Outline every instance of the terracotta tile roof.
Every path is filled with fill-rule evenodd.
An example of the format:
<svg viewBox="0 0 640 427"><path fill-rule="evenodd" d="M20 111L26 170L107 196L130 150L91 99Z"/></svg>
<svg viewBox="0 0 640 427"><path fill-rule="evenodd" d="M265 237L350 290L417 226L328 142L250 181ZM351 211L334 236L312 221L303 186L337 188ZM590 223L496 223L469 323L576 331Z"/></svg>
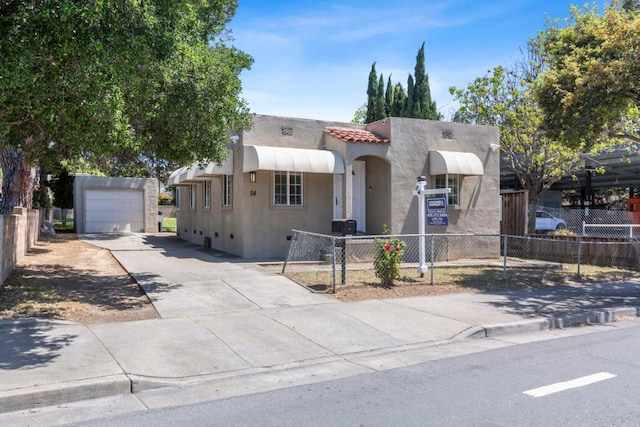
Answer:
<svg viewBox="0 0 640 427"><path fill-rule="evenodd" d="M334 137L345 142L358 142L380 144L384 144L389 143L389 140L378 136L371 132L366 130L334 127L326 127L324 130Z"/></svg>

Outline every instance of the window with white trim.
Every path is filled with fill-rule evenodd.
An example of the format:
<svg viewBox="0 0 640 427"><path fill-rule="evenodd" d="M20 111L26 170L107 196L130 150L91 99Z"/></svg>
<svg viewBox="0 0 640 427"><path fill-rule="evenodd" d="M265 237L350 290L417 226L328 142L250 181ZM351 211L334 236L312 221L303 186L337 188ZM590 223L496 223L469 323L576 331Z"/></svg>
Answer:
<svg viewBox="0 0 640 427"><path fill-rule="evenodd" d="M190 208L192 209L196 209L197 195L197 187L195 184L191 184L190 187Z"/></svg>
<svg viewBox="0 0 640 427"><path fill-rule="evenodd" d="M303 200L302 172L286 172L276 171L274 174L274 179L273 204L276 206L303 206Z"/></svg>
<svg viewBox="0 0 640 427"><path fill-rule="evenodd" d="M205 182L204 180L203 191L204 191L203 196L203 207L206 208L210 208L211 204L211 182L210 180L206 180Z"/></svg>
<svg viewBox="0 0 640 427"><path fill-rule="evenodd" d="M448 205L459 205L459 179L460 175L454 174L442 174L435 176L435 188L451 188L451 192L447 195L448 197Z"/></svg>
<svg viewBox="0 0 640 427"><path fill-rule="evenodd" d="M222 181L223 186L222 191L222 204L224 207L228 207L232 206L233 190L233 175L223 175L223 183Z"/></svg>

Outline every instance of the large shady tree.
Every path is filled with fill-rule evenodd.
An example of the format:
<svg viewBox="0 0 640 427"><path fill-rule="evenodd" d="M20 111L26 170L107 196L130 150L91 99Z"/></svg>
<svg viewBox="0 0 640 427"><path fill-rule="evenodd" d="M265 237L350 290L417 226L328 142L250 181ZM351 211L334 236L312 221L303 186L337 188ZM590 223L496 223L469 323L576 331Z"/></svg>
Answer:
<svg viewBox="0 0 640 427"><path fill-rule="evenodd" d="M589 155L602 150L602 144L592 144L588 147L584 144L572 147L568 147L550 136L543 128L543 116L533 95L534 90L543 74L544 66L534 47L536 40L532 39L521 60L508 68L498 66L485 76L477 78L465 89L451 88L451 92L460 104L460 108L456 115L456 120L469 123L498 126L500 130L500 148L503 158L514 172L522 188L528 190L528 201L530 205L537 205L539 195L560 179L574 174L583 168ZM534 231L535 216L531 215L528 227L530 233Z"/></svg>
<svg viewBox="0 0 640 427"><path fill-rule="evenodd" d="M605 140L626 140L640 143L640 17L638 0L627 0L622 2L614 1L607 6L602 15L594 8L572 8L570 18L564 24L552 23L541 33L539 47L548 68L535 91L536 97L544 113L544 128L554 137L571 146L578 146Z"/></svg>
<svg viewBox="0 0 640 427"><path fill-rule="evenodd" d="M223 161L226 154L226 130L250 125L250 115L244 102L239 97L241 89L239 73L251 65L251 57L230 46L225 26L234 14L237 5L235 0L91 0L80 2L69 0L2 0L0 4L0 162L3 174L1 213L9 213L15 205L30 206L33 185L32 166L58 163L62 160L82 159L98 165L124 165L139 164L157 174L168 167L198 161Z"/></svg>

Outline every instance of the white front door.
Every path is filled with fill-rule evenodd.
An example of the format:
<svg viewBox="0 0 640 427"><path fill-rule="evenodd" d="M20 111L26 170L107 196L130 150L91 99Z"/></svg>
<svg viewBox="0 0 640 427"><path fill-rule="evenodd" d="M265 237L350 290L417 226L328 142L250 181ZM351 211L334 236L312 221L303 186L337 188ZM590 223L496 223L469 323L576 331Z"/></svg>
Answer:
<svg viewBox="0 0 640 427"><path fill-rule="evenodd" d="M357 226L357 231L362 232L366 232L366 178L365 180L366 165L365 161L354 161L352 167L352 214L353 212L352 219L356 220Z"/></svg>

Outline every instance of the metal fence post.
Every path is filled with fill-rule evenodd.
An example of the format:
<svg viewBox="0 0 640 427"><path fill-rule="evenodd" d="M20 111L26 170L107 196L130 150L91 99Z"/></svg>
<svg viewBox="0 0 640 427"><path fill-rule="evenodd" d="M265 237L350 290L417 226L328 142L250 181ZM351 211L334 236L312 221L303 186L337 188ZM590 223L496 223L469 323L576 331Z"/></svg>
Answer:
<svg viewBox="0 0 640 427"><path fill-rule="evenodd" d="M344 286L346 283L346 237L341 237L341 254L342 252L341 259L342 263L341 280L341 284Z"/></svg>
<svg viewBox="0 0 640 427"><path fill-rule="evenodd" d="M507 261L508 245L508 235L504 235L503 240L503 275L502 273L503 280L506 280Z"/></svg>
<svg viewBox="0 0 640 427"><path fill-rule="evenodd" d="M431 284L433 287L434 283L434 279L435 255L435 247L434 240L435 242L434 234L431 234L430 239L431 237L431 271L430 276Z"/></svg>
<svg viewBox="0 0 640 427"><path fill-rule="evenodd" d="M332 253L332 293L334 293L335 295L336 289L336 237L334 236L331 237Z"/></svg>
<svg viewBox="0 0 640 427"><path fill-rule="evenodd" d="M581 276L581 266L582 246L582 236L579 236L578 243L578 250L577 269L577 275L579 279Z"/></svg>
<svg viewBox="0 0 640 427"><path fill-rule="evenodd" d="M289 246L289 251L288 249L287 255L283 264L281 274L285 275L285 272L289 258L289 257L291 253L291 247L292 249L294 243L297 239L297 231L294 230L294 234L291 242Z"/></svg>

